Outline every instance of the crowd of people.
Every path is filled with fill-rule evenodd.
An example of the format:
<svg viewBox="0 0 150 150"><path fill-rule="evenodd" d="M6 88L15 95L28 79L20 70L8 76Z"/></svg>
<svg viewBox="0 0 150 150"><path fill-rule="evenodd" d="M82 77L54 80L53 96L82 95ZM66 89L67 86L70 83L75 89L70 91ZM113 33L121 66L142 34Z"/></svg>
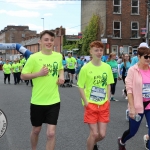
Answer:
<svg viewBox="0 0 150 150"><path fill-rule="evenodd" d="M53 51L52 48L54 44L54 33L48 30L46 30L40 33L40 39L39 43L41 48L40 52L31 55L27 61L19 60L15 60L11 65L8 60L4 65L3 63L4 81L5 85L7 77L10 85L10 74L13 73L14 79L14 84L19 84L20 81L32 81L33 85L30 109L30 116L32 127L30 138L32 150L36 150L37 148L38 139L43 123L47 123L47 137L46 150L54 150L55 146L55 138L57 122L59 115L59 111L61 106L58 86L65 82L64 72L67 72L72 85L74 82L74 78L76 78L83 107L84 107L84 123L88 124L89 130L89 135L87 141L87 150L98 150L97 142L98 142L104 139L106 134L107 126L110 120L110 101L116 101L115 97L116 85L118 80L123 80L124 85L123 94L128 102L127 116L129 123L129 129L124 132L121 137L118 137L118 150L126 150L125 145L126 142L135 135L138 130L144 114L149 128L150 125L150 50L148 45L144 42L139 45L137 52L137 56L130 58L129 54L122 54L116 61L116 53L111 53L106 61L103 55L104 51L104 45L99 41L94 41L90 43L90 60L86 61L83 56L75 58L69 52L67 59L59 53ZM145 149L150 150L150 144L149 140L150 132L148 129L148 134L144 135L144 139Z"/></svg>

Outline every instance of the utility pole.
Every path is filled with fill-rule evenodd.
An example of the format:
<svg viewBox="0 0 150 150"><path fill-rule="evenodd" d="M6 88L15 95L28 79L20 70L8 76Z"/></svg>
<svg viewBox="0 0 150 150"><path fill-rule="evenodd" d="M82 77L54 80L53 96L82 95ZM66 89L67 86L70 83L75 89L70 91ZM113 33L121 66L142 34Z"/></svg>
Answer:
<svg viewBox="0 0 150 150"><path fill-rule="evenodd" d="M150 15L150 0L148 0L147 5L147 38L146 38L148 46L149 46L149 40L150 34L149 36L150 31L149 33L149 29Z"/></svg>

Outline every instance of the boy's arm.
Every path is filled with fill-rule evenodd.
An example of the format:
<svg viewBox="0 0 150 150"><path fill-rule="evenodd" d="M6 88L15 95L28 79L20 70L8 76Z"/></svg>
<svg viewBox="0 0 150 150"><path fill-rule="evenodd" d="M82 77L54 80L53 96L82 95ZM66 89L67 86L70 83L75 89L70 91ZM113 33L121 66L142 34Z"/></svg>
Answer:
<svg viewBox="0 0 150 150"><path fill-rule="evenodd" d="M38 77L45 76L47 75L49 71L47 67L43 66L41 70L39 72L33 73L23 74L22 72L21 77L21 79L26 80L30 80Z"/></svg>
<svg viewBox="0 0 150 150"><path fill-rule="evenodd" d="M83 88L79 88L79 92L83 101L84 101L84 106L87 106L88 104L88 102L86 98L85 93Z"/></svg>

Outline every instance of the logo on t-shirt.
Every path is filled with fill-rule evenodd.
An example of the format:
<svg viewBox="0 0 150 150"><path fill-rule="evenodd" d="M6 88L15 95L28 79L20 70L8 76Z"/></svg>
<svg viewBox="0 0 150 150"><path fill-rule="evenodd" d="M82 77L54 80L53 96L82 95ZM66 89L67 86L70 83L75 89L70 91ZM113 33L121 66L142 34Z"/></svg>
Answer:
<svg viewBox="0 0 150 150"><path fill-rule="evenodd" d="M58 73L58 64L59 63L55 62L53 64L53 72L52 76L55 76L56 75L57 77Z"/></svg>
<svg viewBox="0 0 150 150"><path fill-rule="evenodd" d="M93 83L95 86L101 84L102 86L106 86L107 84L107 74L105 73L103 73L102 76L98 75L99 76L94 76L94 80Z"/></svg>

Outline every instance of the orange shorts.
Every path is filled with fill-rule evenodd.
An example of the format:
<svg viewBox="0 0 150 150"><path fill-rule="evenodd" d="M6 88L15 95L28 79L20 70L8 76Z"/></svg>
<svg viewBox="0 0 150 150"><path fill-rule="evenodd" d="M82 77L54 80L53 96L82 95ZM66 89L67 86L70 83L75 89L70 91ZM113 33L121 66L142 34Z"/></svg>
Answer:
<svg viewBox="0 0 150 150"><path fill-rule="evenodd" d="M94 124L98 122L108 123L110 120L109 121L110 111L110 101L106 101L103 105L99 105L91 103L90 103L85 107L84 114L84 123Z"/></svg>

